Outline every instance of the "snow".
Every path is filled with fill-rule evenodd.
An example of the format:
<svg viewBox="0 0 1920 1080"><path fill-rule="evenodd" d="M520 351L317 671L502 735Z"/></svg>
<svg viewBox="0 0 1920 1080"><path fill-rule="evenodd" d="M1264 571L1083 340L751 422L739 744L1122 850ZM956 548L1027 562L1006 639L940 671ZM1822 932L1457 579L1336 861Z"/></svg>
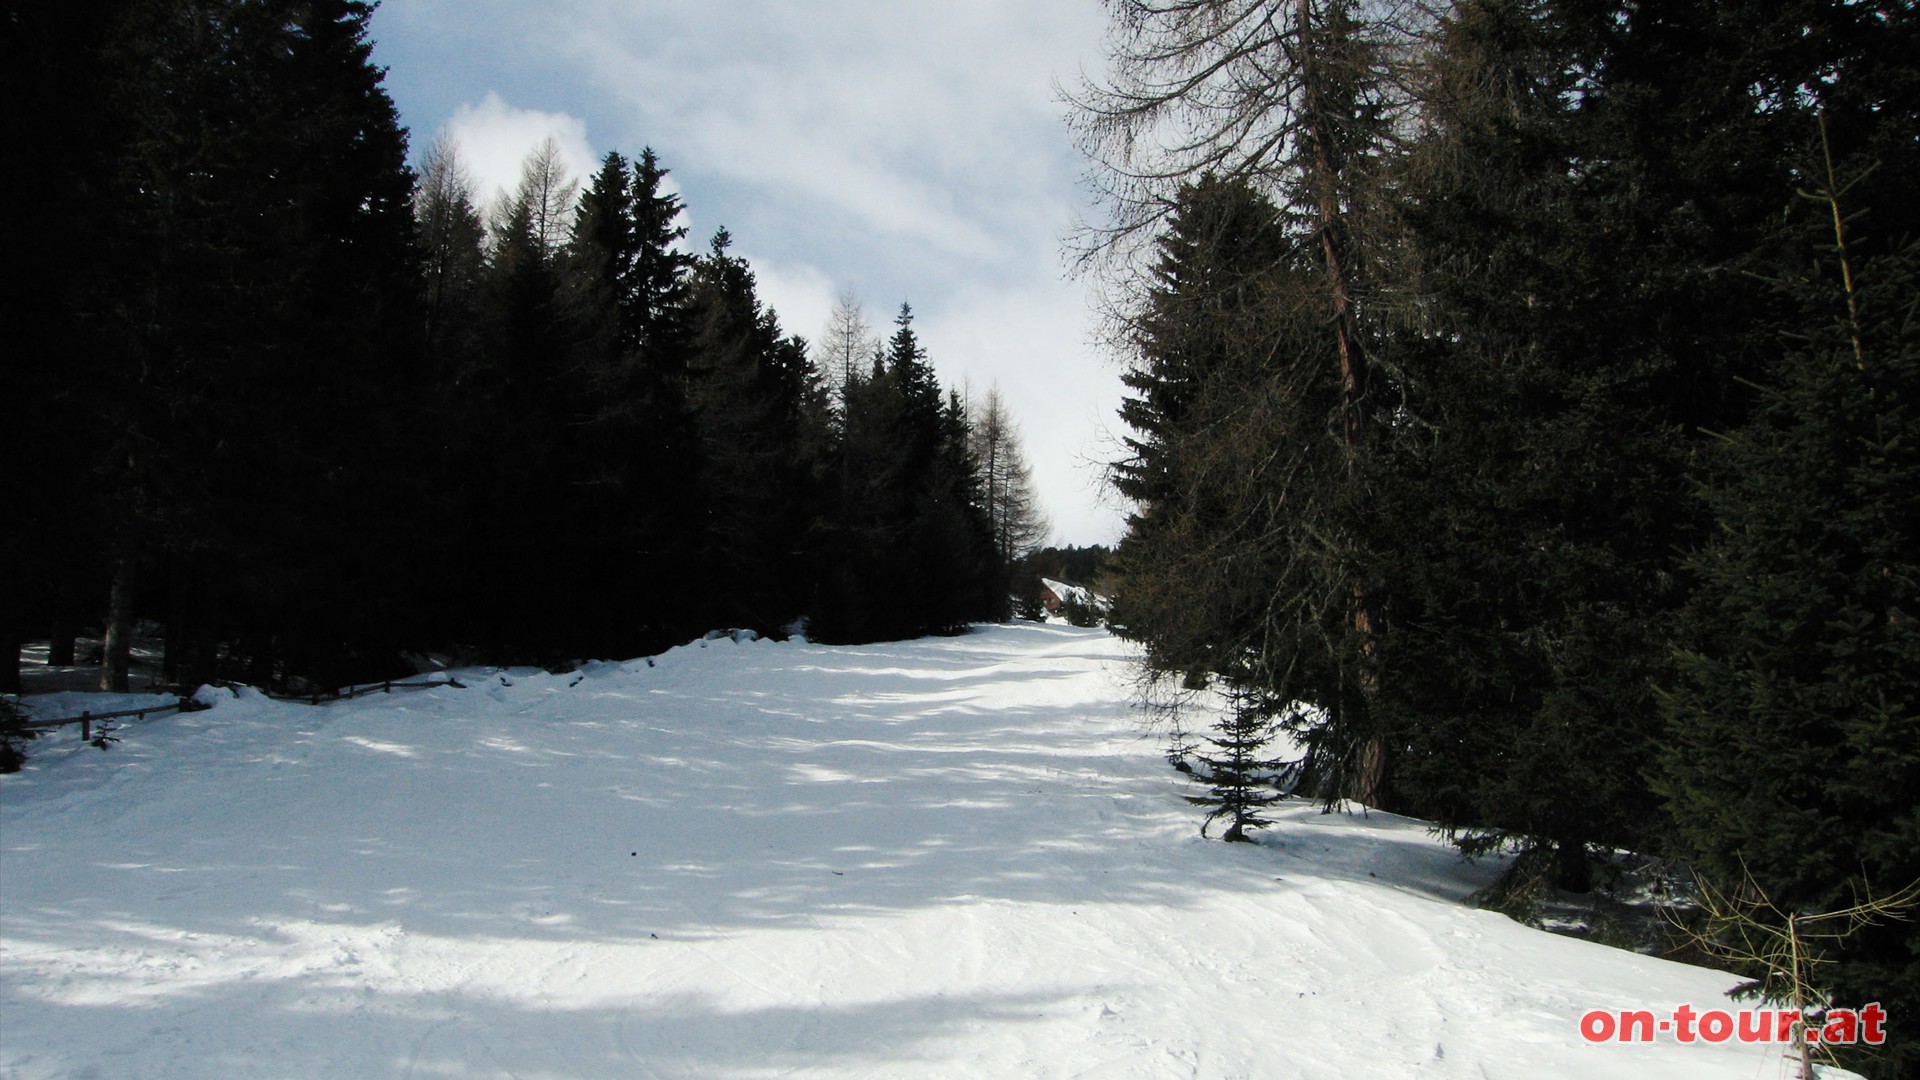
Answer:
<svg viewBox="0 0 1920 1080"><path fill-rule="evenodd" d="M1069 584L1048 578L1041 577L1042 585L1060 599L1061 603L1076 602L1096 611L1104 611L1107 606L1106 601L1085 587Z"/></svg>
<svg viewBox="0 0 1920 1080"><path fill-rule="evenodd" d="M953 638L855 648L727 639L565 674L463 670L465 685L312 707L214 690L215 708L123 725L106 753L62 732L36 743L26 771L0 780L0 1078L1109 1077L1539 1077L1742 1080L1793 1075L1777 1049L1729 1044L1584 1044L1575 1025L1587 1009L1723 1008L1734 977L1546 934L1461 903L1495 868L1465 863L1416 820L1287 804L1256 846L1201 841L1188 783L1169 769L1129 703L1128 648L1101 630L1020 624Z"/></svg>

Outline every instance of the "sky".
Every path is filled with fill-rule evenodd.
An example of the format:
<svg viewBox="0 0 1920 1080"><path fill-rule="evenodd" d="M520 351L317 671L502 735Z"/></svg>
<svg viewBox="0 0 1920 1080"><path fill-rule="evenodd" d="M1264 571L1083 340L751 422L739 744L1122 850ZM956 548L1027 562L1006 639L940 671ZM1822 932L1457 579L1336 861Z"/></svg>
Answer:
<svg viewBox="0 0 1920 1080"><path fill-rule="evenodd" d="M418 156L441 133L454 140L484 199L513 184L526 153L551 134L573 174L584 182L608 150L633 158L652 147L688 207L689 241L700 251L720 226L755 270L761 294L788 333L821 338L837 294L850 291L877 332L888 334L903 301L943 383L979 394L997 384L1019 425L1022 444L1058 544L1113 543L1123 529L1123 505L1105 488L1103 463L1117 457L1120 363L1095 342L1091 284L1068 275L1065 238L1092 209L1057 89L1100 67L1106 21L1099 0L704 0L386 0L372 19L375 54Z"/></svg>

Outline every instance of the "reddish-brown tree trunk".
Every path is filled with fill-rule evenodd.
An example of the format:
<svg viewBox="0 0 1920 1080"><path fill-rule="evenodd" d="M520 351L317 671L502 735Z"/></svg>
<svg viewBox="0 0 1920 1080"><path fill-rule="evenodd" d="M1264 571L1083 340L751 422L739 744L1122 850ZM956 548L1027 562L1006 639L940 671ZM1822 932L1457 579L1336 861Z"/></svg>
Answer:
<svg viewBox="0 0 1920 1080"><path fill-rule="evenodd" d="M1348 482L1357 486L1360 455L1366 432L1367 357L1355 340L1350 286L1336 227L1340 219L1339 177L1325 121L1327 109L1322 96L1320 75L1312 66L1315 48L1303 40L1300 54L1303 59L1302 84L1305 100L1303 127L1312 154L1310 182L1314 193L1318 228L1331 303L1331 321L1339 367L1343 416L1342 427ZM1383 796L1389 746L1378 732L1369 730L1346 779L1347 797L1368 806L1378 806ZM1363 660L1360 701L1365 717L1377 688L1377 677L1371 666L1377 622L1365 583L1356 575L1352 588L1350 617L1360 643ZM1314 24L1311 0L1297 0L1297 24L1304 39Z"/></svg>

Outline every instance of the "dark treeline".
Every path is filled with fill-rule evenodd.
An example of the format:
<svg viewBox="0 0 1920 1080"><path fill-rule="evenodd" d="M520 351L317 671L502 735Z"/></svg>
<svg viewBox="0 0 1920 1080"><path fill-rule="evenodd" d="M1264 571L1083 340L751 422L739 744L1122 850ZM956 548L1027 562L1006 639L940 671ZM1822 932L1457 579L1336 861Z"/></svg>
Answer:
<svg viewBox="0 0 1920 1080"><path fill-rule="evenodd" d="M1024 561L1025 575L1034 578L1049 578L1098 590L1103 581L1107 562L1112 553L1108 547L1098 544L1086 546L1046 547L1033 551Z"/></svg>
<svg viewBox="0 0 1920 1080"><path fill-rule="evenodd" d="M1920 221L1920 16L1911 4L1762 0L1462 0L1439 7L1316 0L1116 0L1113 75L1079 95L1083 145L1102 163L1114 223L1089 250L1121 274L1130 438L1115 478L1136 506L1115 557L1115 626L1144 643L1163 686L1221 685L1238 707L1194 752L1212 816L1234 840L1263 824L1282 732L1304 748L1304 790L1429 817L1473 851L1518 842L1525 869L1572 890L1589 888L1595 850L1677 855L1733 891L1756 885L1785 913L1834 910L1920 879L1920 312L1914 240ZM1829 950L1837 1004L1883 1001L1900 1020L1879 1074L1920 1076L1920 934L1911 922L1884 922Z"/></svg>
<svg viewBox="0 0 1920 1080"><path fill-rule="evenodd" d="M757 295L754 275L723 232L692 254L660 160L611 153L583 186L567 176L551 143L528 158L517 190L484 213L450 146L425 152L417 175L366 35L371 4L350 0L85 0L4 7L9 141L32 165L8 170L7 506L0 613L0 679L16 680L19 642L52 634L55 662L69 662L76 631L104 624L103 687L125 684L127 631L137 618L164 625L169 680L334 683L392 673L402 651L466 646L491 659L540 662L651 651L719 626L778 632L805 616L816 640L851 642L938 632L1007 614L1007 567L992 498L1003 488L975 456L991 444L1002 472L1019 457L1004 415L992 439L936 378L904 304L890 339L856 334L828 380Z"/></svg>

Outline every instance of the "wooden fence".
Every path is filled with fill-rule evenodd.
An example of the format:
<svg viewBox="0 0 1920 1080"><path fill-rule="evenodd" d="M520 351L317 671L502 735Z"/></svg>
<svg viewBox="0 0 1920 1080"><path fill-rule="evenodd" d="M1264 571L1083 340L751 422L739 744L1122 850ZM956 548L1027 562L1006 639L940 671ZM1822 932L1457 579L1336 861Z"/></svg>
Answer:
<svg viewBox="0 0 1920 1080"><path fill-rule="evenodd" d="M24 723L27 729L50 729L76 724L81 725L81 742L93 741L93 724L109 720L128 718L143 719L146 715L170 712L192 712L212 707L188 697L181 697L169 704L101 713L86 711L77 716L48 720L34 720ZM319 691L306 695L266 695L274 700L315 705L330 701L347 700L376 692L390 693L395 690L427 689L445 686L463 688L464 684L450 677L445 679L418 681L387 681L367 684L356 684L330 691Z"/></svg>

